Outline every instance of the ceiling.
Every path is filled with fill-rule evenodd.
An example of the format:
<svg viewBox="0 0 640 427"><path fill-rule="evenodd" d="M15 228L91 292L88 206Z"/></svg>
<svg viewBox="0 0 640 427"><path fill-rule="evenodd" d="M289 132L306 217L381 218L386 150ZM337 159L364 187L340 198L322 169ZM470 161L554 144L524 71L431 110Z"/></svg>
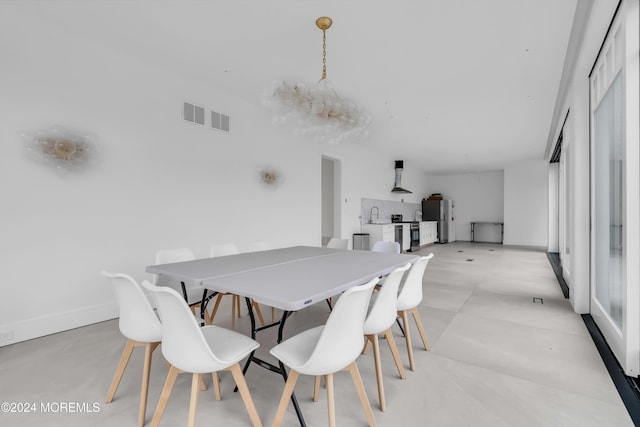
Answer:
<svg viewBox="0 0 640 427"><path fill-rule="evenodd" d="M497 170L518 161L543 158L548 138L578 0L347 0L337 1L287 0L143 1L75 1L72 16L58 17L96 43L111 45L133 57L173 72L201 74L222 90L249 103L260 104L263 91L275 79L316 83L322 75L322 32L314 25L317 17L325 15L333 18L333 25L327 32L327 76L339 94L353 99L372 112L373 122L369 139L356 144L385 152L429 173L458 173Z"/></svg>

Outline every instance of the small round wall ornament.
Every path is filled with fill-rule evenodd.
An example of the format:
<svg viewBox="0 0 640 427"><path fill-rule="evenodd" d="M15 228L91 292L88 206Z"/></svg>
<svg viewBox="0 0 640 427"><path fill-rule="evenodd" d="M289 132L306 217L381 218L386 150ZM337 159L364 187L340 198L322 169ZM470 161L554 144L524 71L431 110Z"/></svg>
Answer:
<svg viewBox="0 0 640 427"><path fill-rule="evenodd" d="M94 147L89 136L78 132L74 132L62 127L56 126L37 130L33 132L22 132L22 138L26 146L26 151L33 159L54 167L60 170L80 170L84 168L93 155Z"/></svg>
<svg viewBox="0 0 640 427"><path fill-rule="evenodd" d="M264 186L269 188L274 189L278 187L282 184L283 180L282 174L274 168L270 167L265 167L260 171L259 175L260 181Z"/></svg>

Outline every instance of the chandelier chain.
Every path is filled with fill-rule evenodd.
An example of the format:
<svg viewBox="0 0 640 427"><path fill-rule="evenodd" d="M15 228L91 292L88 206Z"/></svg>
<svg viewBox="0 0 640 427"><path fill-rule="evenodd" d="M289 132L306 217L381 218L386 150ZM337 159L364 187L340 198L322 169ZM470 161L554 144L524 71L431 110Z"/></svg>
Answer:
<svg viewBox="0 0 640 427"><path fill-rule="evenodd" d="M323 65L322 74L322 80L326 79L326 32L327 31L323 30L323 57L322 61Z"/></svg>

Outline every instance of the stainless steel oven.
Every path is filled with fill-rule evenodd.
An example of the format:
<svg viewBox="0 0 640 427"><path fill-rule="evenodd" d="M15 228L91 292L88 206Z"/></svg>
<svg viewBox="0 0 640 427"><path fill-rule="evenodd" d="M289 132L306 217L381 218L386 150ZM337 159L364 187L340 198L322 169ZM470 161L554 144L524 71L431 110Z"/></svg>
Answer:
<svg viewBox="0 0 640 427"><path fill-rule="evenodd" d="M410 251L418 251L420 248L420 233L419 222L415 221L410 223L410 234L411 238L410 247Z"/></svg>
<svg viewBox="0 0 640 427"><path fill-rule="evenodd" d="M416 251L420 249L420 238L419 221L403 221L403 216L400 214L391 214L391 222L397 224L395 227L395 241L399 243L401 248L403 247L403 224L409 224L410 228L410 240L409 251Z"/></svg>

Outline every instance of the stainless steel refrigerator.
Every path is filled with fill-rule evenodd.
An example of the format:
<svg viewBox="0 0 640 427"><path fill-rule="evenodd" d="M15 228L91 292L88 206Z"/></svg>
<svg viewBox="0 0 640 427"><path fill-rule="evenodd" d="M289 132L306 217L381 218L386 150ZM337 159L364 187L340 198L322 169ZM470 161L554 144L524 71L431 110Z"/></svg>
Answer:
<svg viewBox="0 0 640 427"><path fill-rule="evenodd" d="M423 221L437 221L438 243L445 243L455 241L454 209L454 204L452 200L423 200L422 203Z"/></svg>

